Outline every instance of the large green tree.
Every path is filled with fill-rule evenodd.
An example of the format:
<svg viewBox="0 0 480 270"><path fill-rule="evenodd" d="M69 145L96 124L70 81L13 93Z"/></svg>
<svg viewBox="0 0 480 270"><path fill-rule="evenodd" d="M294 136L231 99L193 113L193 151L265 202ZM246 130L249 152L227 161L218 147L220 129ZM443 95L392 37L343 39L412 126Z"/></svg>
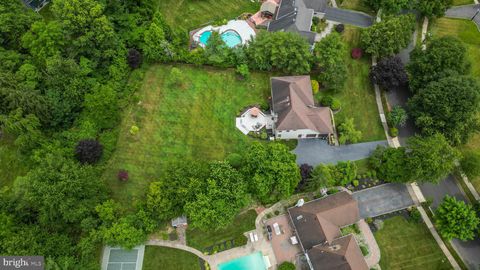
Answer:
<svg viewBox="0 0 480 270"><path fill-rule="evenodd" d="M450 76L430 83L409 101L410 115L414 118L416 126L418 126L423 134L430 135L438 132L442 134L453 144L458 144L466 142L470 135L478 130L478 110L480 103L480 87L477 82L473 78L461 76Z"/></svg>
<svg viewBox="0 0 480 270"><path fill-rule="evenodd" d="M389 17L382 21L368 28L362 30L361 37L361 43L366 52L378 57L387 57L398 53L402 49L408 46L411 40L415 25L415 20L413 15L409 14L410 15L402 15L393 17Z"/></svg>
<svg viewBox="0 0 480 270"><path fill-rule="evenodd" d="M244 157L245 164L242 168L249 185L252 194L264 203L276 202L281 199L287 198L293 193L301 178L295 155L291 153L287 147L283 144L277 143L263 144L256 142L251 145Z"/></svg>
<svg viewBox="0 0 480 270"><path fill-rule="evenodd" d="M419 11L421 15L432 18L435 17L443 17L447 9L451 7L453 3L453 0L414 0L414 8Z"/></svg>
<svg viewBox="0 0 480 270"><path fill-rule="evenodd" d="M407 167L407 154L404 148L387 148L379 146L372 154L369 159L369 164L377 173L378 178L390 182L411 182L409 170Z"/></svg>
<svg viewBox="0 0 480 270"><path fill-rule="evenodd" d="M39 19L39 17L36 13L29 9L25 7L21 1L11 0L4 0L0 2L0 45L5 48L10 49L20 49L20 38L30 27L30 26L34 21Z"/></svg>
<svg viewBox="0 0 480 270"><path fill-rule="evenodd" d="M287 32L268 32L262 31L248 44L250 45L246 48L250 66L255 69L266 70L279 70L287 73L290 75L304 74L309 73L313 56L310 51L310 46L306 40L297 33Z"/></svg>
<svg viewBox="0 0 480 270"><path fill-rule="evenodd" d="M381 9L382 10L382 14L395 15L399 13L402 9L406 9L410 7L411 1L412 0L364 0L366 3L368 5L377 11Z"/></svg>
<svg viewBox="0 0 480 270"><path fill-rule="evenodd" d="M435 219L436 225L441 235L448 240L452 240L454 237L464 241L474 239L478 227L480 223L480 219L477 215L472 206L465 203L447 195L434 213L436 213Z"/></svg>
<svg viewBox="0 0 480 270"><path fill-rule="evenodd" d="M319 78L320 83L327 89L337 90L341 90L345 82L347 72L346 71L345 55L346 53L346 46L341 37L338 33L334 32L321 40L320 42L316 44L314 52L315 56L315 61L321 71Z"/></svg>
<svg viewBox="0 0 480 270"><path fill-rule="evenodd" d="M436 81L443 77L450 75L460 75L467 74L470 68L470 64L467 59L467 53L465 45L457 38L449 36L445 36L431 41L427 43L426 50L421 50L421 48L416 48L411 54L411 60L407 68L410 79L410 88L416 93L428 85L431 81Z"/></svg>

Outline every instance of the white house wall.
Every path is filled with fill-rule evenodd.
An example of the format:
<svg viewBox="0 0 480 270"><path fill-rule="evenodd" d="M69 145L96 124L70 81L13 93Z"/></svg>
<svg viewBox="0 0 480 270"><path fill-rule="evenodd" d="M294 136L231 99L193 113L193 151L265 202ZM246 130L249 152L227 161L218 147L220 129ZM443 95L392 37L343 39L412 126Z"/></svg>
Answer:
<svg viewBox="0 0 480 270"><path fill-rule="evenodd" d="M302 129L298 130L293 130L287 131L283 130L276 130L275 133L277 139L305 139L307 134L314 134L318 135L321 134L317 132L309 129ZM302 135L300 138L299 135Z"/></svg>

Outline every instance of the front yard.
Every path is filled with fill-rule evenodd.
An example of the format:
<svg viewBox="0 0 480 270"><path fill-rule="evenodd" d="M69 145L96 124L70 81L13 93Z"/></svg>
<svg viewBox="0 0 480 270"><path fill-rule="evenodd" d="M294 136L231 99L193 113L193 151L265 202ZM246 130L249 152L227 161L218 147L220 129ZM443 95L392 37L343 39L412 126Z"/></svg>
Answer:
<svg viewBox="0 0 480 270"><path fill-rule="evenodd" d="M207 251L210 253L216 252L238 246L246 245L247 239L242 233L255 229L255 220L257 216L256 212L253 210L248 210L248 211L237 216L232 224L220 230L214 231L204 231L188 228L187 231L187 245L195 248L203 252Z"/></svg>
<svg viewBox="0 0 480 270"><path fill-rule="evenodd" d="M448 269L452 269L451 265L444 255L426 226L422 223L415 223L412 221L407 221L403 216L395 216L384 221L384 227L378 231L374 233L376 239L381 251L381 256L380 265L382 269L390 269L388 270L400 269L404 270L409 269L435 270Z"/></svg>
<svg viewBox="0 0 480 270"><path fill-rule="evenodd" d="M200 259L196 255L182 250L164 247L154 246L146 246L143 264L143 270L156 270L160 269L165 270L200 270Z"/></svg>
<svg viewBox="0 0 480 270"><path fill-rule="evenodd" d="M339 99L341 103L341 111L335 114L335 120L337 126L347 118L353 118L357 129L361 131L363 136L361 141L364 142L381 140L385 140L385 134L380 119L376 103L374 89L369 77L371 62L369 55L357 60L352 59L350 53L352 48L359 47L360 39L360 28L350 26L346 26L345 31L342 35L348 46L345 58L347 65L347 77L343 90L336 92L320 92L320 95L325 95L327 94Z"/></svg>
<svg viewBox="0 0 480 270"><path fill-rule="evenodd" d="M126 207L131 207L136 199L142 197L147 190L149 183L165 175L165 170L169 164L191 160L222 160L228 153L242 151L248 146L252 139L242 134L235 126L235 117L240 110L248 105L264 103L269 95L269 74L254 73L249 81L237 80L234 70L222 70L205 67L201 68L185 65L179 66L183 75L181 87L173 85L167 81L173 66L161 65L153 65L146 72L142 87L136 94L138 98L132 106L125 110L116 149L108 165L103 177L112 191L113 198ZM118 170L128 170L129 179L126 183L117 180ZM137 135L132 135L130 131L133 124L139 128Z"/></svg>

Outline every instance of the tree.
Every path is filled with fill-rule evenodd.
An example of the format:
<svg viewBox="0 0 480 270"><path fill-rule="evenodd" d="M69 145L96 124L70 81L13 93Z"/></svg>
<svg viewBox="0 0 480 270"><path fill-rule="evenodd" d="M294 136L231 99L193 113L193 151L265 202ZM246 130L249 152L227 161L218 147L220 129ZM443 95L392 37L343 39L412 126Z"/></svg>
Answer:
<svg viewBox="0 0 480 270"><path fill-rule="evenodd" d="M366 4L371 7L375 10L377 11L381 9L382 9L382 14L392 15L396 15L397 14L403 9L407 9L409 6L411 1L409 0L365 0Z"/></svg>
<svg viewBox="0 0 480 270"><path fill-rule="evenodd" d="M110 226L102 226L100 229L101 234L104 241L107 245L114 246L120 246L125 248L130 249L146 241L147 237L146 233L141 229L134 226L127 216L116 221Z"/></svg>
<svg viewBox="0 0 480 270"><path fill-rule="evenodd" d="M161 23L161 15L158 11L154 17L150 25L146 31L144 35L144 44L143 51L146 59L151 62L156 61L167 62L165 61L173 60L174 56L174 51L171 45L167 39L163 27L162 29L163 23Z"/></svg>
<svg viewBox="0 0 480 270"><path fill-rule="evenodd" d="M463 154L463 157L460 162L461 168L466 175L470 178L476 178L480 176L480 153L472 151L467 151L467 152Z"/></svg>
<svg viewBox="0 0 480 270"><path fill-rule="evenodd" d="M136 69L137 68L141 65L142 61L142 56L140 52L134 48L130 48L128 52L127 59L128 64L132 69Z"/></svg>
<svg viewBox="0 0 480 270"><path fill-rule="evenodd" d="M441 235L448 240L455 238L465 241L474 239L480 220L476 213L473 209L471 205L467 205L464 201L459 201L455 198L447 195L439 206L436 211L436 225Z"/></svg>
<svg viewBox="0 0 480 270"><path fill-rule="evenodd" d="M392 108L392 110L388 113L387 118L387 120L390 125L394 127L403 126L401 127L405 126L408 116L406 112L401 106L397 105Z"/></svg>
<svg viewBox="0 0 480 270"><path fill-rule="evenodd" d="M347 162L339 161L335 166L331 167L331 173L333 178L338 185L344 186L350 183L356 178L357 174L357 167L355 163L350 161L345 161Z"/></svg>
<svg viewBox="0 0 480 270"><path fill-rule="evenodd" d="M402 15L388 18L368 28L362 30L361 37L361 43L366 52L378 57L387 57L397 53L402 49L409 45L415 25L415 20L413 14L408 15Z"/></svg>
<svg viewBox="0 0 480 270"><path fill-rule="evenodd" d="M296 268L294 264L290 262L284 262L279 265L278 270L295 270Z"/></svg>
<svg viewBox="0 0 480 270"><path fill-rule="evenodd" d="M414 6L416 10L420 11L421 15L424 16L431 18L436 17L440 17L444 16L446 10L452 6L453 2L452 0L415 0L414 2Z"/></svg>
<svg viewBox="0 0 480 270"><path fill-rule="evenodd" d="M29 50L30 54L36 58L37 60L42 61L57 54L59 54L66 44L64 37L62 24L58 21L54 21L46 22L42 21L38 21L33 23L29 31L25 33L22 37L22 46Z"/></svg>
<svg viewBox="0 0 480 270"><path fill-rule="evenodd" d="M14 0L5 0L0 2L0 43L1 47L8 49L20 49L20 42L19 38L30 28L30 26L39 16L29 9L25 8L21 2Z"/></svg>
<svg viewBox="0 0 480 270"><path fill-rule="evenodd" d="M342 89L345 82L347 71L346 64L345 62L346 46L339 33L332 33L316 44L314 53L315 55L315 62L320 68L321 72L319 76L320 81L326 89L338 90Z"/></svg>
<svg viewBox="0 0 480 270"><path fill-rule="evenodd" d="M331 166L326 165L322 164L319 164L319 165L315 167L311 173L311 178L309 186L308 185L309 190L315 191L319 189L320 188L327 188L335 185L335 180L333 177L332 173Z"/></svg>
<svg viewBox="0 0 480 270"><path fill-rule="evenodd" d="M309 73L311 67L312 55L310 51L310 46L306 40L296 33L288 32L264 32L259 33L254 40L252 40L246 50L250 66L255 69L270 71L271 70L279 70L292 75Z"/></svg>
<svg viewBox="0 0 480 270"><path fill-rule="evenodd" d="M386 90L396 90L407 85L408 81L408 76L406 72L405 68L399 56L384 58L377 63L377 65L371 67L370 76L373 83L378 84L382 88Z"/></svg>
<svg viewBox="0 0 480 270"><path fill-rule="evenodd" d="M469 62L467 58L467 51L465 45L457 38L449 36L434 39L427 44L426 50L423 50L417 47L411 54L411 60L407 68L410 79L410 87L413 92L418 92L427 86L430 82L438 80L450 74L453 75L460 75L467 74L470 68Z"/></svg>
<svg viewBox="0 0 480 270"><path fill-rule="evenodd" d="M444 135L451 144L458 144L466 142L470 135L478 130L478 122L477 118L480 99L480 87L474 78L466 77L450 76L430 83L409 101L410 115L414 118L416 126L426 135L431 135L438 132Z"/></svg>
<svg viewBox="0 0 480 270"><path fill-rule="evenodd" d="M247 203L247 187L241 174L225 162L215 162L210 165L210 175L203 184L200 190L197 190L194 199L189 201L185 204L185 211L192 226L200 229L207 230L222 228L230 224L238 213Z"/></svg>
<svg viewBox="0 0 480 270"><path fill-rule="evenodd" d="M305 190L309 183L311 178L311 175L313 168L311 165L304 163L299 166L300 171L301 179L296 189L297 191L301 191Z"/></svg>
<svg viewBox="0 0 480 270"><path fill-rule="evenodd" d="M97 140L91 139L87 139L79 141L75 149L75 155L78 161L79 161L83 164L93 164L97 163L100 159L102 155L103 151L103 146Z"/></svg>
<svg viewBox="0 0 480 270"><path fill-rule="evenodd" d="M436 134L428 137L418 137L418 136L410 138L407 143L407 161L406 166L413 181L423 182L427 181L436 183L452 172L455 166L455 161L459 158L459 154L457 150L450 146L445 137L440 134Z"/></svg>
<svg viewBox="0 0 480 270"><path fill-rule="evenodd" d="M353 118L348 118L342 123L338 126L339 140L340 144L351 143L357 143L362 137L362 132L355 129L354 120Z"/></svg>
<svg viewBox="0 0 480 270"><path fill-rule="evenodd" d="M85 95L84 106L84 113L85 117L95 123L96 127L100 129L104 129L113 128L116 124L118 120L119 116L118 107L118 99L117 94L114 89L111 85L97 85L94 90L94 91Z"/></svg>
<svg viewBox="0 0 480 270"><path fill-rule="evenodd" d="M296 161L296 157L289 150L284 144L277 143L263 144L255 142L250 147L244 156L244 165L242 169L245 178L249 180L249 185L251 193L263 203L275 202L281 199L288 198L293 192L298 184L301 177Z"/></svg>
<svg viewBox="0 0 480 270"><path fill-rule="evenodd" d="M379 178L388 182L398 182L405 183L411 181L409 171L407 167L407 154L405 148L386 148L382 146L378 146L369 158L369 163L372 168L376 171Z"/></svg>

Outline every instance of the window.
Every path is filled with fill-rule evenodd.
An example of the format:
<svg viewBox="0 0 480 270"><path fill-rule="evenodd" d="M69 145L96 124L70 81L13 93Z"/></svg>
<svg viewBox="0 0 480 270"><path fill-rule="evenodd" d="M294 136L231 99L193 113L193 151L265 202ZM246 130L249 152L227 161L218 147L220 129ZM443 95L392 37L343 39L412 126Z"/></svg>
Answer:
<svg viewBox="0 0 480 270"><path fill-rule="evenodd" d="M317 137L317 134L307 134L306 137L309 138L313 138Z"/></svg>
<svg viewBox="0 0 480 270"><path fill-rule="evenodd" d="M302 138L302 134L300 134L299 133L298 138Z"/></svg>

